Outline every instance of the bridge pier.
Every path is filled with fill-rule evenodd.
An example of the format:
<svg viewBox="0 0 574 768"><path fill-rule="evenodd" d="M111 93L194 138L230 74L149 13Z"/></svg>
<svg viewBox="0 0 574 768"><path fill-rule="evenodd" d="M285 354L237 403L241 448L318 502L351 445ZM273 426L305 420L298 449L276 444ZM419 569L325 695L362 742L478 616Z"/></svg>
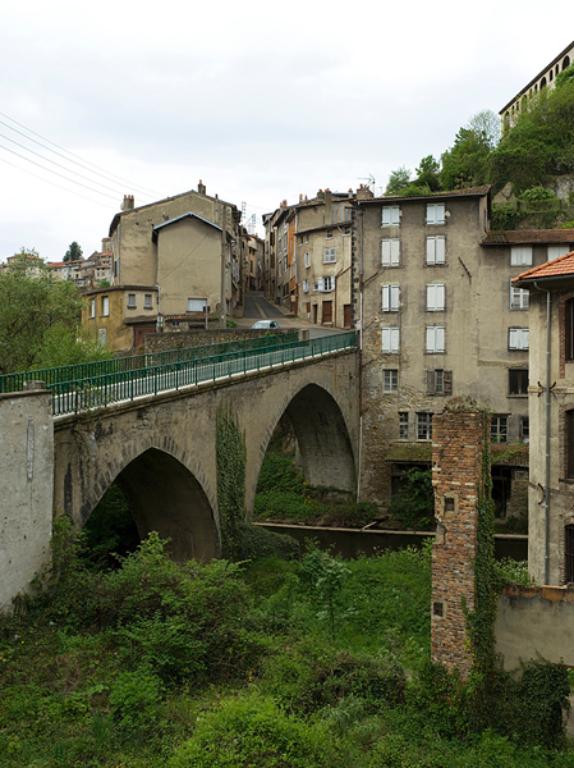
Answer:
<svg viewBox="0 0 574 768"><path fill-rule="evenodd" d="M49 561L52 530L53 481L54 473L54 434L50 393L43 389L31 389L20 392L0 395L0 433L2 440L2 450L0 456L0 476L2 480L0 496L0 613L11 610L12 600L18 595L27 591L32 580Z"/></svg>

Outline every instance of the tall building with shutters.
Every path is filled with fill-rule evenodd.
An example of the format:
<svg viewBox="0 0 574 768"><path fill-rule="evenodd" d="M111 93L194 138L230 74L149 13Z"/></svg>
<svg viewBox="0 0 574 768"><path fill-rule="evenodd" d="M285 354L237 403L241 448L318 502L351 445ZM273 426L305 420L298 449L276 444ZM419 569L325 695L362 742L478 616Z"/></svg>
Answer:
<svg viewBox="0 0 574 768"><path fill-rule="evenodd" d="M407 469L430 467L433 415L443 409L446 397L473 398L490 409L494 464L493 474L495 498L500 516L526 511L528 487L528 293L510 282L526 266L543 263L574 245L574 230L544 230L490 231L490 191L487 186L417 197L385 197L357 200L353 226L354 308L356 323L362 332L362 424L363 446L360 471L360 496L385 508Z"/></svg>

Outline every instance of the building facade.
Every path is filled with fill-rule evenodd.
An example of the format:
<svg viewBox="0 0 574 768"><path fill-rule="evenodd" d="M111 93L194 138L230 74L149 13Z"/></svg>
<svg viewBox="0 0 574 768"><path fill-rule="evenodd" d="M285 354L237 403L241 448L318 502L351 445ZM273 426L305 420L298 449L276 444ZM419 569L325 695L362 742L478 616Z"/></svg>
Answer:
<svg viewBox="0 0 574 768"><path fill-rule="evenodd" d="M547 65L512 98L499 112L504 128L509 128L514 125L519 114L527 108L528 101L547 88L553 88L557 76L574 62L574 42L571 42Z"/></svg>
<svg viewBox="0 0 574 768"><path fill-rule="evenodd" d="M486 187L420 197L387 197L358 201L353 234L356 325L362 330L362 386L363 440L359 495L387 508L393 488L397 488L406 469L430 465L433 414L442 410L446 397L472 398L492 412L491 437L494 448L494 488L499 514L513 514L526 507L529 428L528 407L528 294L510 282L527 265L539 264L574 240L574 230L553 230L549 232L490 232L490 190Z"/></svg>
<svg viewBox="0 0 574 768"><path fill-rule="evenodd" d="M142 345L145 333L155 333L158 313L158 292L156 286L129 285L127 286L113 286L89 290L85 292L83 301L81 323L87 337L113 351L138 350Z"/></svg>
<svg viewBox="0 0 574 768"><path fill-rule="evenodd" d="M532 439L530 452L529 515L529 571L536 583L557 585L574 583L574 250L548 263L523 272L515 281L513 285L530 293L530 327L531 331L529 405Z"/></svg>

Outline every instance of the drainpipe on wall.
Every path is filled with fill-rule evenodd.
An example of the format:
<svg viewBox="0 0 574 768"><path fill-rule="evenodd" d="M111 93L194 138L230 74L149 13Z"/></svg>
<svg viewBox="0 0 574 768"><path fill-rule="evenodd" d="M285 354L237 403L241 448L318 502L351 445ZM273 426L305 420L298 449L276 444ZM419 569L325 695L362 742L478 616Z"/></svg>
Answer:
<svg viewBox="0 0 574 768"><path fill-rule="evenodd" d="M550 560L549 550L550 528L551 484L551 390L552 383L551 378L551 343L552 339L551 326L551 314L552 306L551 291L539 288L538 284L534 283L536 290L546 291L546 370L545 393L545 476L544 501L544 584L549 584L550 576L549 560Z"/></svg>
<svg viewBox="0 0 574 768"><path fill-rule="evenodd" d="M363 405L362 382L362 364L363 342L363 299L364 277L364 249L363 238L364 234L363 219L363 212L359 207L356 212L359 217L360 231L359 272L359 374L359 434L358 457L357 482L357 503L360 499L362 468L363 442Z"/></svg>

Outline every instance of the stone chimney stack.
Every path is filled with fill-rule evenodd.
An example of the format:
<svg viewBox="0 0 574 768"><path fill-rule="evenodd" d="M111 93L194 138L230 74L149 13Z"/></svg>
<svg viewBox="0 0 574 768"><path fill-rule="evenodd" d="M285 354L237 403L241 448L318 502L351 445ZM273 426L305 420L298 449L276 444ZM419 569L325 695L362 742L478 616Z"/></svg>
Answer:
<svg viewBox="0 0 574 768"><path fill-rule="evenodd" d="M361 200L370 199L374 197L372 190L370 189L368 185L361 184L358 188L356 194L356 199Z"/></svg>
<svg viewBox="0 0 574 768"><path fill-rule="evenodd" d="M112 252L111 239L112 238L107 237L103 238L102 237L101 246L101 252L104 254L109 254Z"/></svg>
<svg viewBox="0 0 574 768"><path fill-rule="evenodd" d="M122 204L120 209L123 211L133 210L135 206L134 195L124 195Z"/></svg>
<svg viewBox="0 0 574 768"><path fill-rule="evenodd" d="M199 194L206 195L206 186L202 181L201 179L200 179L197 186L197 190Z"/></svg>

